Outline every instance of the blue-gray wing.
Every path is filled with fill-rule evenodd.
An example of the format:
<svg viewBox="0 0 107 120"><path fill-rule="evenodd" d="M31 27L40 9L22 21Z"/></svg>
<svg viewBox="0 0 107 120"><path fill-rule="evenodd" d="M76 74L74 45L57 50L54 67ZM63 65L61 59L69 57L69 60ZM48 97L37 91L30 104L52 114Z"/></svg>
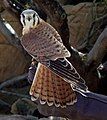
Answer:
<svg viewBox="0 0 107 120"><path fill-rule="evenodd" d="M54 61L50 60L47 65L49 69L50 69L58 75L62 77L63 79L64 77L64 80L70 83L71 83L72 86L74 90L79 91L77 90L81 91L84 90L82 91L87 91L88 88L87 87L85 84L85 81L84 80L79 74L69 61L65 58L60 58Z"/></svg>

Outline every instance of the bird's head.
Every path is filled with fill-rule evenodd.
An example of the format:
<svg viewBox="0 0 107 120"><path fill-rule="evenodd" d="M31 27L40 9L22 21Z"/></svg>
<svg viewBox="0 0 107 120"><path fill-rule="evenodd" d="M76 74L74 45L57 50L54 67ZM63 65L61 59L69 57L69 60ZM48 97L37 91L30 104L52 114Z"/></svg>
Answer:
<svg viewBox="0 0 107 120"><path fill-rule="evenodd" d="M36 13L35 11L31 9L26 9L28 10L24 10L21 14L21 19L20 19L23 26L24 27L28 28L32 28L37 25L40 19L38 13L37 15L37 11Z"/></svg>

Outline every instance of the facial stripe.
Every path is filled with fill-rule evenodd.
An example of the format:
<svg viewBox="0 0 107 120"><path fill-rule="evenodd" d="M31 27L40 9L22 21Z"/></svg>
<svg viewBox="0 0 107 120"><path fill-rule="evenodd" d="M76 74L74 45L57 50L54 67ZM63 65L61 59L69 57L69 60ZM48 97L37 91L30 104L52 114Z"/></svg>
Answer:
<svg viewBox="0 0 107 120"><path fill-rule="evenodd" d="M35 24L35 16L36 14L34 12L33 17L33 27Z"/></svg>
<svg viewBox="0 0 107 120"><path fill-rule="evenodd" d="M22 14L23 20L24 25L26 25L25 20L25 16L26 15Z"/></svg>
<svg viewBox="0 0 107 120"><path fill-rule="evenodd" d="M34 27L36 20L35 22L35 17L39 18L38 19L37 24L37 26L40 22L39 16L34 13L33 16L33 25Z"/></svg>
<svg viewBox="0 0 107 120"><path fill-rule="evenodd" d="M33 17L34 19L36 15L36 14L34 12Z"/></svg>
<svg viewBox="0 0 107 120"><path fill-rule="evenodd" d="M40 20L38 16L37 15L38 20L37 25L40 23Z"/></svg>

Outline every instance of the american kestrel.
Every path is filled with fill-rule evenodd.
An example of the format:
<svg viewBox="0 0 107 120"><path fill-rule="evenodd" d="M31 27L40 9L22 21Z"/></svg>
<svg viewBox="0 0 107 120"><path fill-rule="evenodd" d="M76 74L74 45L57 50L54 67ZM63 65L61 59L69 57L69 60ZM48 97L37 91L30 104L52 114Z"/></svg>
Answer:
<svg viewBox="0 0 107 120"><path fill-rule="evenodd" d="M39 100L40 103L43 104L47 103L50 106L54 105L57 107L61 106L62 107L67 106L65 105L70 105L74 104L77 100L76 94L75 91L76 91L82 94L88 91L88 89L86 85L85 86L85 81L81 77L76 70L72 65L66 58L66 57L70 57L71 54L63 44L62 40L60 36L56 30L49 24L40 18L38 14L33 10L29 9L27 9L21 13L21 22L23 26L23 29L21 43L26 51L34 58L39 62L37 70L30 90L30 95L32 96L33 100Z"/></svg>

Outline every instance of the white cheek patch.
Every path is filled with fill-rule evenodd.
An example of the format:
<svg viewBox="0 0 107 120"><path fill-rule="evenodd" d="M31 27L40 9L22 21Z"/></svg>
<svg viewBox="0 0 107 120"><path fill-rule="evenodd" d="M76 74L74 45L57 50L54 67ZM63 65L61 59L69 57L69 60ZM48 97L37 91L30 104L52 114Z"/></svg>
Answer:
<svg viewBox="0 0 107 120"><path fill-rule="evenodd" d="M21 21L24 27L26 24L26 14L21 14Z"/></svg>
<svg viewBox="0 0 107 120"><path fill-rule="evenodd" d="M25 26L25 17L24 19L22 15L20 20L23 26Z"/></svg>

